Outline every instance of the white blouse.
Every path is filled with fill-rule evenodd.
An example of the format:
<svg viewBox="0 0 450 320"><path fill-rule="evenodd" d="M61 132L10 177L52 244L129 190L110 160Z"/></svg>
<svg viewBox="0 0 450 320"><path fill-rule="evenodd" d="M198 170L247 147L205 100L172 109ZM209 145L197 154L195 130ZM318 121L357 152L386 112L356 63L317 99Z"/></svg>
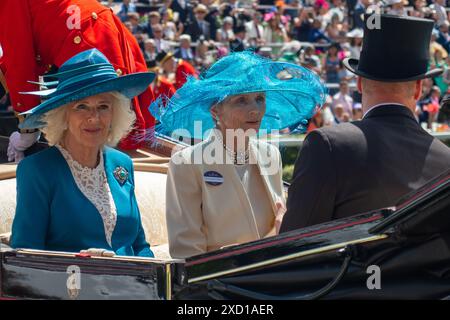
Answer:
<svg viewBox="0 0 450 320"><path fill-rule="evenodd" d="M115 204L108 184L104 167L103 156L103 152L100 152L100 160L98 165L94 168L85 167L75 160L72 157L69 152L60 145L56 145L56 146L66 160L77 186L87 199L93 204L100 214L103 221L105 236L108 243L112 248L112 234L116 225L117 219L117 213Z"/></svg>

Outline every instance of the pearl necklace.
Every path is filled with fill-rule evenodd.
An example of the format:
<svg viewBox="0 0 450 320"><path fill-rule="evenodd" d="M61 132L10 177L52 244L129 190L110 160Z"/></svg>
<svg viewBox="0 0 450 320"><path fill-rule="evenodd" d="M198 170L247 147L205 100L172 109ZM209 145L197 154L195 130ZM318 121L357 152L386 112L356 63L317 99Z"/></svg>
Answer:
<svg viewBox="0 0 450 320"><path fill-rule="evenodd" d="M243 164L247 164L249 160L249 152L248 148L245 152L239 151L241 152L236 152L228 147L224 142L222 138L221 133L216 135L217 139L221 142L224 148L230 157L233 161L234 164L242 165Z"/></svg>

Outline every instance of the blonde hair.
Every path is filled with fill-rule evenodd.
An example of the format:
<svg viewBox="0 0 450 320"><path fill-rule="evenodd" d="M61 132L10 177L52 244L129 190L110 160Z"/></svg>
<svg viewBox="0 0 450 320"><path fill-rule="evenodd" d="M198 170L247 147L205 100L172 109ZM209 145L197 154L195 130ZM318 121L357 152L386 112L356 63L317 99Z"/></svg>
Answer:
<svg viewBox="0 0 450 320"><path fill-rule="evenodd" d="M116 91L107 93L114 97L113 108L113 114L111 124L111 128L106 143L109 146L113 147L133 129L136 118L134 111L131 108L131 100ZM47 124L41 129L50 145L58 144L63 138L67 129L67 122L66 118L67 112L67 108L77 102L72 102L45 113L42 120Z"/></svg>

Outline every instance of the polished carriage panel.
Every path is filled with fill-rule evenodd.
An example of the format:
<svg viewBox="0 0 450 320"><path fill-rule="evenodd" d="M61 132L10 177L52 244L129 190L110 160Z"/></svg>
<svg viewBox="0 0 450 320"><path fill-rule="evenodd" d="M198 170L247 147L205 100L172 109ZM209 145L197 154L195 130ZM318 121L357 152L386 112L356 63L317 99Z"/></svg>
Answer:
<svg viewBox="0 0 450 320"><path fill-rule="evenodd" d="M374 236L367 231L392 211L385 209L345 219L330 222L277 236L227 248L220 251L216 251L186 259L186 267L190 283L194 283L202 280L220 277L243 272L256 268L262 268L268 265L322 252L335 250L344 247L349 244L377 240L386 236L382 235Z"/></svg>

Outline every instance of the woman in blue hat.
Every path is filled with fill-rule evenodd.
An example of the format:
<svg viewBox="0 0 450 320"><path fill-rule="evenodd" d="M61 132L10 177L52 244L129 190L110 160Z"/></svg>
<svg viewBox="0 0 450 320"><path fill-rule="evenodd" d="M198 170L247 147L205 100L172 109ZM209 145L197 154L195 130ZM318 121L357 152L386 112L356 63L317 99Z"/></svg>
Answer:
<svg viewBox="0 0 450 320"><path fill-rule="evenodd" d="M305 125L325 99L325 89L318 76L303 67L283 62L273 62L249 52L238 52L223 58L217 62L199 79L190 78L164 106L165 99L161 99L152 104L151 111L160 122L158 129L162 134L195 138L204 141L184 149L172 156L169 166L166 194L166 213L170 254L176 258L184 258L214 250L234 244L256 240L275 233L284 211L284 198L281 158L278 148L255 138L262 130L280 130L299 122Z"/></svg>
<svg viewBox="0 0 450 320"><path fill-rule="evenodd" d="M73 252L94 248L111 251L118 255L153 257L153 253L146 241L134 192L133 166L129 157L111 147L130 131L136 118L130 106L130 99L145 90L154 78L154 73L137 73L119 77L105 56L95 48L75 55L61 66L58 73L52 75L58 81L44 84L56 88L30 93L45 96L46 100L26 113L26 119L20 124L23 129L40 128L52 147L26 158L20 162L17 171L17 207L12 228L11 247Z"/></svg>

